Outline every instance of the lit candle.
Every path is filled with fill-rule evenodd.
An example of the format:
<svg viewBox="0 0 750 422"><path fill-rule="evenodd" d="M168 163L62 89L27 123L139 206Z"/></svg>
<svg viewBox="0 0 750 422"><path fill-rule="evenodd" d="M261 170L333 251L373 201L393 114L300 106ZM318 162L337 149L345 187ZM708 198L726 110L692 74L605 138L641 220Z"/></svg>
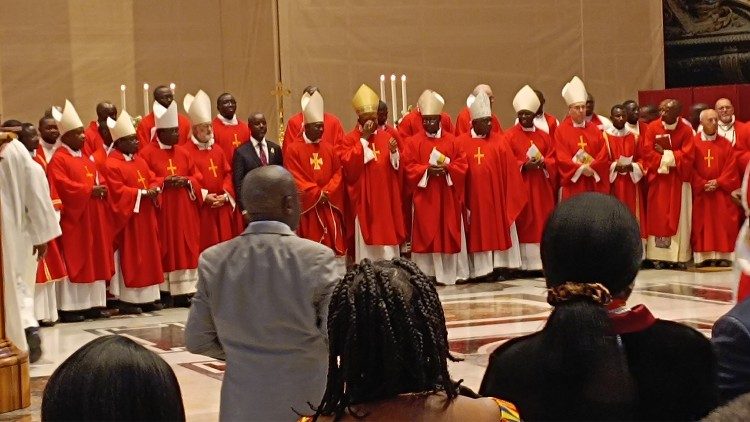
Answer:
<svg viewBox="0 0 750 422"><path fill-rule="evenodd" d="M174 97L175 91L176 86L174 82L170 83L169 87L173 94Z"/></svg>
<svg viewBox="0 0 750 422"><path fill-rule="evenodd" d="M407 111L407 103L406 82L406 75L402 73L401 78L401 83L402 105L402 113L401 111L402 116L406 115Z"/></svg>
<svg viewBox="0 0 750 422"><path fill-rule="evenodd" d="M380 100L385 101L385 75L381 74L380 77Z"/></svg>
<svg viewBox="0 0 750 422"><path fill-rule="evenodd" d="M126 107L126 85L122 84L120 87L120 93L121 107L121 111L125 111Z"/></svg>
<svg viewBox="0 0 750 422"><path fill-rule="evenodd" d="M397 104L396 81L396 75L392 73L391 78L391 90L392 98L391 111L394 127L397 123L397 119L398 115Z"/></svg>
<svg viewBox="0 0 750 422"><path fill-rule="evenodd" d="M144 109L143 116L145 116L150 113L149 100L149 84L144 82L143 87L143 103Z"/></svg>

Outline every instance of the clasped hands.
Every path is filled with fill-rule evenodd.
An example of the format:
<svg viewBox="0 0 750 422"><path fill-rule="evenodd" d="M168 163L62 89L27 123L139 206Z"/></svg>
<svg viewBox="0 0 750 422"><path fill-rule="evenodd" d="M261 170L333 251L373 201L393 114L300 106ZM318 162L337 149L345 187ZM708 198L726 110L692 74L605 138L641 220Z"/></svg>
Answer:
<svg viewBox="0 0 750 422"><path fill-rule="evenodd" d="M712 192L717 190L718 188L718 183L716 179L712 179L707 182L704 186L704 190L707 192Z"/></svg>
<svg viewBox="0 0 750 422"><path fill-rule="evenodd" d="M208 193L204 201L212 208L217 208L222 206L228 202L228 196L225 194L218 194Z"/></svg>
<svg viewBox="0 0 750 422"><path fill-rule="evenodd" d="M525 171L533 170L538 169L544 169L545 167L544 161L541 159L531 159L525 163L524 164L522 168Z"/></svg>
<svg viewBox="0 0 750 422"><path fill-rule="evenodd" d="M164 187L178 188L189 187L189 179L183 176L176 176L169 175L164 180Z"/></svg>

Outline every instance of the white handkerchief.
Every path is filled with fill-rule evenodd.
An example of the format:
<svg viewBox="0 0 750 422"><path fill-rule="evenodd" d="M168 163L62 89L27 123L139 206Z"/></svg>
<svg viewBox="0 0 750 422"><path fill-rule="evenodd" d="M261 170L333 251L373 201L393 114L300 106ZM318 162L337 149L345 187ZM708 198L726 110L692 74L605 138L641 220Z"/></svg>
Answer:
<svg viewBox="0 0 750 422"><path fill-rule="evenodd" d="M623 165L628 165L632 164L633 160L633 156L627 156L629 157L621 156L620 156L617 161L617 164L622 166Z"/></svg>
<svg viewBox="0 0 750 422"><path fill-rule="evenodd" d="M369 144L366 140L360 139L360 141L363 147L364 155L364 162L365 164L375 159L376 158L374 152L369 148Z"/></svg>

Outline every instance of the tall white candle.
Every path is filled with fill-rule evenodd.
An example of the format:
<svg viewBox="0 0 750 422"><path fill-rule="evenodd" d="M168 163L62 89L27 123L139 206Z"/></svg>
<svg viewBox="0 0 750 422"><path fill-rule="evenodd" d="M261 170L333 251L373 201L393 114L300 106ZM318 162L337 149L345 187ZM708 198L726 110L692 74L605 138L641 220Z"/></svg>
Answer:
<svg viewBox="0 0 750 422"><path fill-rule="evenodd" d="M143 116L145 116L150 113L149 100L149 84L144 82L143 87Z"/></svg>
<svg viewBox="0 0 750 422"><path fill-rule="evenodd" d="M120 87L120 95L121 111L125 111L126 107L126 85L122 84Z"/></svg>
<svg viewBox="0 0 750 422"><path fill-rule="evenodd" d="M402 73L401 78L401 84L402 106L402 110L401 112L402 116L406 115L408 106L407 105L406 81L406 75Z"/></svg>
<svg viewBox="0 0 750 422"><path fill-rule="evenodd" d="M380 77L380 100L385 101L386 101L385 96L385 75L381 74Z"/></svg>
<svg viewBox="0 0 750 422"><path fill-rule="evenodd" d="M394 127L397 124L398 116L397 95L396 90L396 75L392 73L391 78L391 93L392 98L391 111L393 123Z"/></svg>

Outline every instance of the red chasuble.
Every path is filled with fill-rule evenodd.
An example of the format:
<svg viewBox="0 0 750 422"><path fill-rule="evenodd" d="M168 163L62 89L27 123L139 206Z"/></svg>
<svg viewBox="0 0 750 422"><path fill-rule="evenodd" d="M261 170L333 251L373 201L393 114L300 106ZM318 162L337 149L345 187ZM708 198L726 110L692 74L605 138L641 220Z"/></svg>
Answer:
<svg viewBox="0 0 750 422"><path fill-rule="evenodd" d="M424 129L422 121L422 115L416 108L403 117L397 128L400 135L404 140L417 134L424 133ZM451 116L444 112L441 115L441 128L443 132L453 134L454 130L451 119Z"/></svg>
<svg viewBox="0 0 750 422"><path fill-rule="evenodd" d="M451 134L443 131L440 138L429 138L423 130L406 141L404 163L407 174L408 187L413 193L412 251L418 253L441 253L452 254L460 252L462 243L461 234L461 225L463 209L465 178L468 166L467 159ZM426 187L419 186L429 166L429 158L433 147L452 160L446 167L446 176L428 176ZM450 175L450 186L447 175Z"/></svg>
<svg viewBox="0 0 750 422"><path fill-rule="evenodd" d="M48 167L49 180L54 186L64 206L62 210L60 224L62 229L61 244L66 267L71 283L91 283L98 280L108 280L114 275L114 261L111 228L110 206L107 198L101 199L91 197L96 175L95 163L84 157L74 157L67 148L63 146L57 150Z"/></svg>
<svg viewBox="0 0 750 422"><path fill-rule="evenodd" d="M317 143L293 142L284 153L284 161L287 168L292 174L301 194L302 210L298 232L300 236L328 246L339 256L346 254L346 247L342 224L343 220L344 185L342 179L342 171L339 159L331 144L321 142ZM323 192L327 194L329 200L325 203L320 199Z"/></svg>
<svg viewBox="0 0 750 422"><path fill-rule="evenodd" d="M214 139L216 143L221 149L225 155L227 162L232 163L234 152L241 145L249 141L251 134L247 123L238 119L237 125L233 125L225 124L218 116L213 119L212 124Z"/></svg>
<svg viewBox="0 0 750 422"><path fill-rule="evenodd" d="M642 155L640 139L630 132L623 136L614 135L615 129L604 131L603 135L610 150L613 163L608 174L611 184L611 194L627 206L639 222L642 238L647 238L644 194L641 186L645 183L647 174ZM614 180L612 180L612 170L620 157L632 157L633 173L614 173ZM633 182L633 177L637 178L638 182Z"/></svg>
<svg viewBox="0 0 750 422"><path fill-rule="evenodd" d="M141 150L147 145L153 142L156 142L155 130L151 130L155 128L155 118L154 118L153 112L142 118L136 129L136 133L139 143L139 150ZM179 139L178 144L181 145L190 142L190 138L192 131L192 126L188 117L182 114L178 114L178 121Z"/></svg>
<svg viewBox="0 0 750 422"><path fill-rule="evenodd" d="M82 150L84 157L87 157L91 159L95 162L97 170L101 173L105 171L105 164L107 157L106 151L108 147L104 144L104 140L98 131L98 125L97 121L91 121L89 126L84 130L85 142Z"/></svg>
<svg viewBox="0 0 750 422"><path fill-rule="evenodd" d="M113 231L116 245L120 255L120 265L125 286L129 288L141 288L161 284L164 280L159 243L159 230L157 220L157 207L158 199L152 199L141 196L139 201L138 191L156 187L154 174L142 158L136 156L128 162L120 151L113 150L106 161L107 181L113 209Z"/></svg>
<svg viewBox="0 0 750 422"><path fill-rule="evenodd" d="M740 187L740 182L736 169L736 158L730 142L724 138L718 135L714 141L703 141L701 132L693 137L694 151L692 180L691 181L693 196L691 245L694 252L733 252L739 229L740 210L732 201L730 193ZM714 179L718 182L718 189L712 192L705 192L705 184Z"/></svg>
<svg viewBox="0 0 750 422"><path fill-rule="evenodd" d="M572 119L568 116L555 131L556 164L560 175L560 184L562 188L562 200L566 199L576 194L584 192L594 192L609 193L609 184L608 175L610 160L602 134L596 126L588 122L582 128L574 127ZM588 164L598 175L600 179L596 181L595 176L589 177L581 174L574 182L574 178L581 165L573 161L579 150L586 152L594 160Z"/></svg>
<svg viewBox="0 0 750 422"><path fill-rule="evenodd" d="M326 112L324 115L324 131L322 136L321 143L331 145L336 150L342 145L345 136L343 128L339 119L334 115ZM303 134L304 130L302 113L297 113L288 120L284 135L282 147L282 155L286 156L286 151L288 147L295 143L304 143Z"/></svg>
<svg viewBox="0 0 750 422"><path fill-rule="evenodd" d="M201 205L201 175L189 153L182 146L175 146L170 149L161 149L158 142L153 142L148 145L139 153L156 177L152 183L161 188L161 208L157 214L163 271L167 272L197 268L198 258L200 251L200 224L199 209ZM191 185L186 188L164 187L164 179L171 175L187 177Z"/></svg>
<svg viewBox="0 0 750 422"><path fill-rule="evenodd" d="M192 141L184 146L189 153L202 177L201 187L210 193L220 195L229 194L233 201L236 196L233 188L231 168L221 147L215 144L209 149L201 150ZM232 238L237 234L236 216L234 208L230 202L224 203L221 207L213 208L204 202L200 209L200 250L202 251L209 247Z"/></svg>
<svg viewBox="0 0 750 422"><path fill-rule="evenodd" d="M523 187L521 175L512 152L506 145L500 133L491 133L488 138L473 138L470 132L456 138L455 143L468 163L468 167L465 177L465 197L464 202L466 210L464 216L468 253L508 250L512 245L509 228L517 218L527 201L526 191Z"/></svg>
<svg viewBox="0 0 750 422"><path fill-rule="evenodd" d="M472 126L472 121L468 107L464 107L457 116L456 121L455 127L454 134L457 137L463 134L470 133ZM498 118L493 112L492 117L492 133L497 133L502 134L503 130Z"/></svg>
<svg viewBox="0 0 750 422"><path fill-rule="evenodd" d="M677 119L677 125L674 130L666 130L660 117L649 124L643 142L643 161L647 168L648 195L647 193L646 229L649 236L664 237L670 237L677 234L681 208L682 188L682 182L691 182L693 154L693 135L692 128L681 119ZM658 170L663 155L655 151L654 146L658 136L659 143L671 144L675 160L676 167L669 167L669 174L659 174Z"/></svg>
<svg viewBox="0 0 750 422"><path fill-rule="evenodd" d="M520 124L517 124L504 133L506 143L512 150L516 160L515 165L519 170L529 160L527 153L533 143L544 158L545 168L525 171L521 171L528 202L516 220L516 226L520 244L528 243L533 244L540 243L544 225L555 206L555 192L556 164L554 151L550 135L543 131L536 128L532 131L524 131Z"/></svg>
<svg viewBox="0 0 750 422"><path fill-rule="evenodd" d="M67 272L59 245L58 246L59 238L49 241L46 256L38 263L36 278L36 282L42 284L50 281L59 280L67 276ZM50 194L53 206L56 211L61 211L62 207L62 203L54 185L49 182ZM44 157L44 153L40 151L41 147L40 145L33 158L44 170L47 174L47 163Z"/></svg>
<svg viewBox="0 0 750 422"><path fill-rule="evenodd" d="M398 137L388 130L380 129L369 137L368 144L376 158L364 164L364 149L360 140L363 132L358 128L347 134L341 155L341 159L347 191L348 209L345 227L349 246L354 244L354 220L358 217L363 239L367 245L399 245L406 239L401 192L401 162L398 170L391 165L389 144L391 139L396 139L401 156L403 161L403 149Z"/></svg>
<svg viewBox="0 0 750 422"><path fill-rule="evenodd" d="M746 167L750 161L750 124L737 121L735 123L735 141L734 148L736 155L736 159L738 176L741 180L742 178Z"/></svg>

